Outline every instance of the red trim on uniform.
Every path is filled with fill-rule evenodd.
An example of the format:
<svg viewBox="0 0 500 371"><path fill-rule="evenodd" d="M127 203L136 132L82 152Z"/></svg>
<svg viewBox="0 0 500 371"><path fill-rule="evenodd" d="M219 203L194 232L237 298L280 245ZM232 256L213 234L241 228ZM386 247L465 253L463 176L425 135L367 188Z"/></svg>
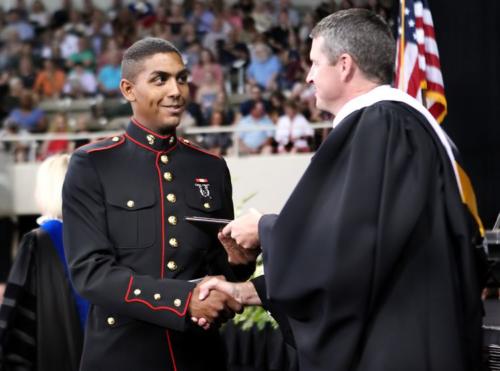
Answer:
<svg viewBox="0 0 500 371"><path fill-rule="evenodd" d="M93 148L88 150L82 149L87 153L88 153L105 150L113 148L124 143L125 140L123 136L120 136L120 140L108 146L100 148ZM110 139L108 138L107 138L91 143L87 144L89 145L93 145L93 144L108 140Z"/></svg>
<svg viewBox="0 0 500 371"><path fill-rule="evenodd" d="M134 139L129 135L126 133L125 132L125 136L130 140L136 144L150 151L157 153L161 152L152 148L145 145Z"/></svg>
<svg viewBox="0 0 500 371"><path fill-rule="evenodd" d="M180 142L185 145L191 148L199 151L217 158L219 159L223 158L222 157L205 150L193 145L190 143L186 143L184 138L181 138L179 137L180 140L177 141Z"/></svg>
<svg viewBox="0 0 500 371"><path fill-rule="evenodd" d="M195 178L195 182L198 183L208 183L208 179L204 178Z"/></svg>
<svg viewBox="0 0 500 371"><path fill-rule="evenodd" d="M128 133L123 134L130 140L136 144L146 149L155 153L160 153L164 154L168 153L174 149L175 149L178 143L178 141L171 147L168 150L164 151L159 151L147 146L144 144L131 137Z"/></svg>
<svg viewBox="0 0 500 371"><path fill-rule="evenodd" d="M160 202L161 206L161 264L160 275L163 280L164 277L164 270L165 248L165 233L164 200L164 195L161 171L159 164L159 160L162 152L158 152L156 156L155 166L157 170L160 188L160 192L161 200Z"/></svg>
<svg viewBox="0 0 500 371"><path fill-rule="evenodd" d="M126 294L124 300L128 303L136 302L141 303L145 305L151 309L155 311L165 310L170 311L180 317L184 317L186 314L188 309L192 294L192 292L189 293L185 304L184 310L181 312L174 308L167 306L155 306L147 301L142 299L136 298L129 299L129 297L133 281L133 276L131 276L129 282Z"/></svg>
<svg viewBox="0 0 500 371"><path fill-rule="evenodd" d="M170 134L163 136L149 129L143 125L139 123L136 119L132 117L131 120L131 122L143 130L153 135L158 138L162 139L166 139L172 136L172 134Z"/></svg>
<svg viewBox="0 0 500 371"><path fill-rule="evenodd" d="M173 366L173 370L176 371L177 371L176 363L175 358L171 341L170 336L170 334L168 330L166 330L167 340L170 354Z"/></svg>

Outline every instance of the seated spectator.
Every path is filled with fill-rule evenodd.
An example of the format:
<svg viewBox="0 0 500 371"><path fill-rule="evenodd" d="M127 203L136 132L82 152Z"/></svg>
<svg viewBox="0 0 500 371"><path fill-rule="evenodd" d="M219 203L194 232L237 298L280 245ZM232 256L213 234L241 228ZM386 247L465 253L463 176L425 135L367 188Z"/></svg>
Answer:
<svg viewBox="0 0 500 371"><path fill-rule="evenodd" d="M68 154L47 158L39 167L36 179L35 192L35 199L42 215L37 221L40 227L24 235L8 277L3 303L0 309L0 345L2 349L2 370L53 370L78 371L83 339L83 330L88 310L88 303L76 293L70 280L63 246L62 229L62 187L69 160Z"/></svg>
<svg viewBox="0 0 500 371"><path fill-rule="evenodd" d="M267 32L273 25L273 21L272 2L258 1L255 5L251 16L255 23L255 27L258 32L263 33Z"/></svg>
<svg viewBox="0 0 500 371"><path fill-rule="evenodd" d="M196 34L201 38L211 29L215 16L211 10L207 8L204 2L200 0L196 0L194 3L192 12L188 17L188 23L195 25Z"/></svg>
<svg viewBox="0 0 500 371"><path fill-rule="evenodd" d="M96 63L96 59L94 53L90 44L87 37L80 37L78 41L78 51L70 55L67 61L67 67L71 67L70 68L79 63L82 64L85 69L93 69Z"/></svg>
<svg viewBox="0 0 500 371"><path fill-rule="evenodd" d="M24 129L20 129L19 125L14 122L9 120L5 120L4 126L0 131L0 138L12 136L19 138L19 140L1 142L0 149L5 152L9 154L15 162L26 162L28 159L29 146L30 142L24 139L30 135L28 131Z"/></svg>
<svg viewBox="0 0 500 371"><path fill-rule="evenodd" d="M278 144L278 153L283 153L288 152L297 153L310 152L310 147L308 141L312 139L314 132L310 124L302 114L298 112L297 104L293 100L289 100L284 103L285 114L278 119L275 136L275 140Z"/></svg>
<svg viewBox="0 0 500 371"><path fill-rule="evenodd" d="M253 104L250 114L242 118L237 124L237 128L242 129L251 129L257 126L262 127L263 130L255 130L243 131L239 133L239 139L240 153L245 154L270 153L273 136L273 130L274 126L272 122L265 112L264 106L262 102L258 101Z"/></svg>
<svg viewBox="0 0 500 371"><path fill-rule="evenodd" d="M171 34L177 39L181 34L182 27L186 22L186 18L184 14L183 6L180 3L172 2L170 8L170 14L167 18L167 24L169 25Z"/></svg>
<svg viewBox="0 0 500 371"><path fill-rule="evenodd" d="M198 87L201 86L207 75L207 73L211 73L216 82L221 86L223 82L223 72L221 66L215 60L214 55L209 49L205 48L201 50L198 63L193 66L191 74L191 82Z"/></svg>
<svg viewBox="0 0 500 371"><path fill-rule="evenodd" d="M250 84L257 84L262 88L268 90L273 90L277 88L277 78L281 68L281 63L279 59L276 55L273 55L270 49L266 44L260 42L255 44L250 63L247 70L247 79Z"/></svg>
<svg viewBox="0 0 500 371"><path fill-rule="evenodd" d="M270 94L269 99L269 107L268 111L272 111L276 112L279 116L281 116L285 113L284 110L284 106L286 99L282 92L279 90L275 90Z"/></svg>
<svg viewBox="0 0 500 371"><path fill-rule="evenodd" d="M13 108L20 106L19 105L20 98L24 91L21 79L17 77L10 77L10 74L7 72L3 72L0 76L0 120L2 120L9 115Z"/></svg>
<svg viewBox="0 0 500 371"><path fill-rule="evenodd" d="M24 90L20 98L19 107L12 110L6 120L16 123L20 128L32 133L40 132L44 132L46 128L46 124L44 112L39 108L35 106L34 97L32 92Z"/></svg>
<svg viewBox="0 0 500 371"><path fill-rule="evenodd" d="M221 86L216 80L213 73L207 70L203 83L199 87L196 92L196 96L195 100L200 106L205 118L208 118L211 114L212 107L216 100L218 95L223 92L223 88Z"/></svg>
<svg viewBox="0 0 500 371"><path fill-rule="evenodd" d="M213 53L213 55L218 55L218 45L224 44L228 39L228 35L231 31L231 26L220 16L215 17L210 30L205 34L202 41L202 45Z"/></svg>
<svg viewBox="0 0 500 371"><path fill-rule="evenodd" d="M277 24L266 32L267 39L272 48L277 52L288 49L289 45L288 38L289 38L289 34L294 32L291 22L289 18L289 14L287 9L284 9L279 12L278 16L278 20Z"/></svg>
<svg viewBox="0 0 500 371"><path fill-rule="evenodd" d="M83 114L76 117L76 121L75 125L74 130L73 130L75 134L88 134L89 132L88 128L89 124L90 116L89 114ZM72 144L71 146L72 150L71 151L84 145L88 144L91 140L84 138L80 138L82 139L75 139Z"/></svg>
<svg viewBox="0 0 500 371"><path fill-rule="evenodd" d="M270 107L270 102L262 97L262 89L257 85L252 85L250 88L250 99L244 101L240 104L239 111L241 116L245 116L249 115L252 108L256 102L263 102L264 106L267 113Z"/></svg>
<svg viewBox="0 0 500 371"><path fill-rule="evenodd" d="M211 133L203 135L203 143L204 147L208 149L212 153L219 156L223 156L227 154L227 149L231 146L232 142L231 137L231 133ZM210 117L210 127L218 128L219 127L228 125L228 123L224 121L225 117L224 112L220 110L213 110Z"/></svg>
<svg viewBox="0 0 500 371"><path fill-rule="evenodd" d="M18 36L21 41L29 41L33 39L35 35L33 25L26 20L19 9L13 8L7 12L7 24L3 32L9 32L12 30L16 32Z"/></svg>
<svg viewBox="0 0 500 371"><path fill-rule="evenodd" d="M67 139L68 138L64 139L53 139L45 141L42 145L39 158L43 160L50 156L57 154L66 153L70 153L73 148L72 142ZM66 114L59 111L52 119L49 125L48 134L67 134L69 128Z"/></svg>
<svg viewBox="0 0 500 371"><path fill-rule="evenodd" d="M29 14L29 19L31 23L35 26L37 33L44 29L48 26L49 22L49 14L46 9L44 3L40 0L34 0L31 6L31 10Z"/></svg>
<svg viewBox="0 0 500 371"><path fill-rule="evenodd" d="M43 68L38 74L33 88L35 92L39 94L45 98L59 98L63 90L65 82L66 76L64 72L60 68L56 67L52 59L46 59L43 63Z"/></svg>
<svg viewBox="0 0 500 371"><path fill-rule="evenodd" d="M85 69L81 62L76 62L67 77L63 92L67 95L73 98L81 98L95 95L97 91L97 80L94 74L91 70Z"/></svg>
<svg viewBox="0 0 500 371"><path fill-rule="evenodd" d="M117 50L113 50L108 53L109 62L104 65L99 71L97 79L99 88L99 92L108 97L115 97L120 95L121 66L121 53Z"/></svg>
<svg viewBox="0 0 500 371"><path fill-rule="evenodd" d="M180 50L184 50L188 48L192 45L199 42L200 41L198 36L196 32L196 28L194 24L188 22L183 25L181 32L180 42L176 45Z"/></svg>
<svg viewBox="0 0 500 371"><path fill-rule="evenodd" d="M21 80L24 88L27 89L32 89L34 85L36 78L36 73L33 64L32 57L24 55L20 59L19 63L18 76Z"/></svg>

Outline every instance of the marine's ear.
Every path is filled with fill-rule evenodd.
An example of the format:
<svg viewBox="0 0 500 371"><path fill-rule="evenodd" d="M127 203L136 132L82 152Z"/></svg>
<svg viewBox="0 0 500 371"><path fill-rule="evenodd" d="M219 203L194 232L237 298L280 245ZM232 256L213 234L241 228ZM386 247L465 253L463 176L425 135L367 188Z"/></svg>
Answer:
<svg viewBox="0 0 500 371"><path fill-rule="evenodd" d="M125 99L129 102L134 102L136 99L134 89L134 83L124 78L122 78L120 82L120 88L121 92Z"/></svg>

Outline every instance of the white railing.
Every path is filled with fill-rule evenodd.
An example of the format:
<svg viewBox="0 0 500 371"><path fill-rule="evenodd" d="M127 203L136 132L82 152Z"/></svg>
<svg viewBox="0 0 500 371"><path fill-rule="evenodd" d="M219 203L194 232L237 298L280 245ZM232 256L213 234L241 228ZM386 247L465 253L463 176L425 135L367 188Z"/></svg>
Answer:
<svg viewBox="0 0 500 371"><path fill-rule="evenodd" d="M41 142L52 140L69 140L69 141L86 139L93 140L122 134L125 130L113 130L109 131L101 131L85 133L52 133L34 134L12 135L5 135L0 138L0 145L4 142L19 142L28 143L29 150L28 161L35 161L38 147ZM237 157L240 155L239 147L238 134L243 132L260 131L275 131L277 127L264 127L256 125L243 128L237 126L203 127L193 126L179 129L179 135L197 135L225 133L232 133L233 149L233 155ZM312 128L316 130L333 127L331 122L323 122L311 124Z"/></svg>

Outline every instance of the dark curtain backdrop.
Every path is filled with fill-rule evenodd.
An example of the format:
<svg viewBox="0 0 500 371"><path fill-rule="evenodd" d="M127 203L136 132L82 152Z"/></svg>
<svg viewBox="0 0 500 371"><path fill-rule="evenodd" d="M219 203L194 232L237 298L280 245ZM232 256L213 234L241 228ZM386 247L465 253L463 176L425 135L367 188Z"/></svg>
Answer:
<svg viewBox="0 0 500 371"><path fill-rule="evenodd" d="M440 56L448 106L448 114L443 124L445 129L460 150L465 167L475 187L480 213L486 228L491 228L500 210L500 22L500 0L428 0L433 18Z"/></svg>

